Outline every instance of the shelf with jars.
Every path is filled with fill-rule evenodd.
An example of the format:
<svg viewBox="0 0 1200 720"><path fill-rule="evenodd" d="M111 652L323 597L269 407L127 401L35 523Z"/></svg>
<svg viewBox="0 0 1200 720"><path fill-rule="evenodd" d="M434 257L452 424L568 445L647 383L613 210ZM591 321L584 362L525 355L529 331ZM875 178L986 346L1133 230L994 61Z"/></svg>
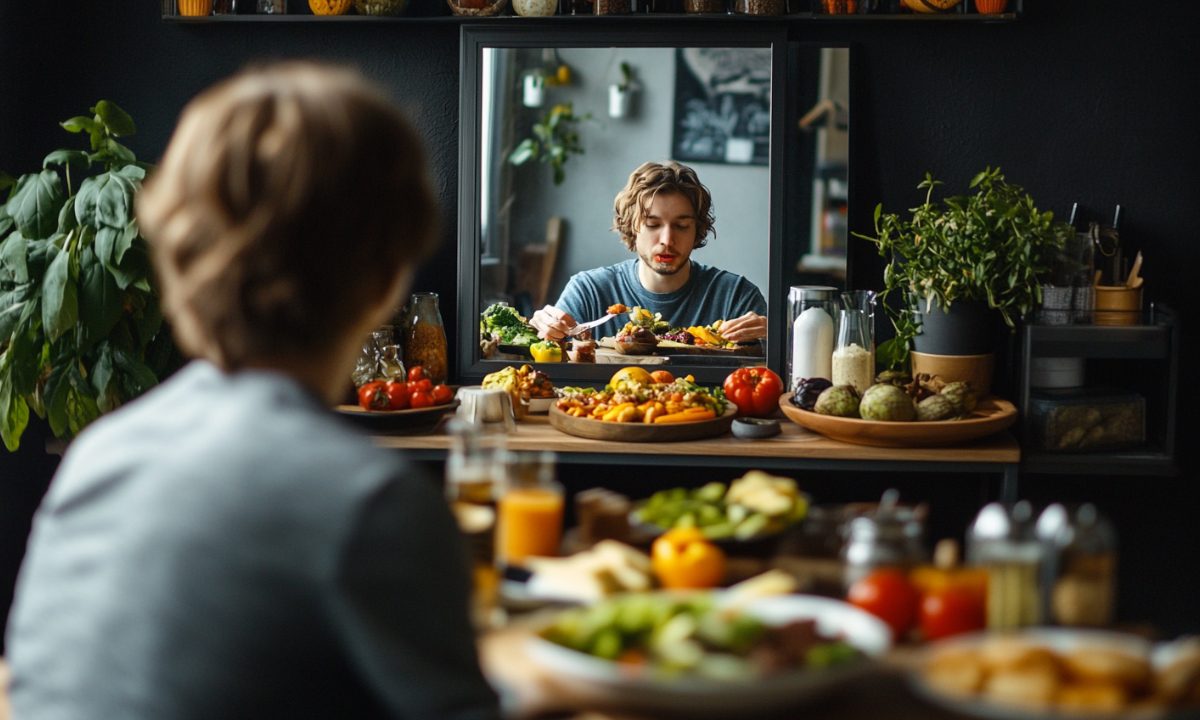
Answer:
<svg viewBox="0 0 1200 720"><path fill-rule="evenodd" d="M545 22L574 22L586 17L625 22L650 22L672 18L716 22L856 22L927 21L1010 22L1022 16L1024 0L449 0L442 2L399 0L163 0L162 16L165 21L187 23L236 22L442 22L482 21L494 22L539 20Z"/></svg>

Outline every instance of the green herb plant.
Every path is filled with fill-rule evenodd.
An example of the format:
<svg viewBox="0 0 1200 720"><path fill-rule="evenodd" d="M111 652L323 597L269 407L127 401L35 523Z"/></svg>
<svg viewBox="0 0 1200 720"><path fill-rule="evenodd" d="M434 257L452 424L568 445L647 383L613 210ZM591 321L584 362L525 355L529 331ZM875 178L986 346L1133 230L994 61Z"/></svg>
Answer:
<svg viewBox="0 0 1200 720"><path fill-rule="evenodd" d="M975 176L969 184L970 194L934 200L934 190L943 184L928 173L918 187L927 191L924 203L910 210L908 219L894 213L883 213L882 203L874 209L874 235L853 234L875 244L888 263L884 269L883 298L899 292L901 301L883 304L896 330L895 338L879 345L877 355L887 367L898 368L907 362L910 342L920 332L914 308L949 310L955 301L979 301L998 312L1008 327L1041 302L1041 279L1050 269L1055 253L1071 232L1066 223L1054 221L1053 213L1039 211L1030 195L1022 187L1008 182L999 168L988 167Z"/></svg>
<svg viewBox="0 0 1200 720"><path fill-rule="evenodd" d="M75 116L59 124L68 132L88 135L90 150L58 149L45 157L42 170L13 179L0 175L0 299L0 434L7 449L16 451L32 411L47 421L55 438L70 438L98 416L147 390L178 364L179 356L164 326L157 294L153 286L146 242L139 233L132 204L148 167L117 139L135 133L134 120L114 103L101 99L87 116Z"/></svg>
<svg viewBox="0 0 1200 720"><path fill-rule="evenodd" d="M590 114L576 115L571 102L555 105L532 126L532 137L525 138L508 156L508 161L517 167L531 160L537 160L551 167L554 185L560 185L565 179L564 165L572 154L582 155L585 151L581 141L578 124L591 118Z"/></svg>

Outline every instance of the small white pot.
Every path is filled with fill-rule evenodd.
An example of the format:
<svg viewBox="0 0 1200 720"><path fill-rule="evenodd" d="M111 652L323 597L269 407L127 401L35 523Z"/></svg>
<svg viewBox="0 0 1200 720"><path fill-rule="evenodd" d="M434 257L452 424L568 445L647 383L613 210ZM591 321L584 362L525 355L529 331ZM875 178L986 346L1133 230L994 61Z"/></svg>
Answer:
<svg viewBox="0 0 1200 720"><path fill-rule="evenodd" d="M529 74L524 76L522 102L525 107L542 107L544 100L544 88L545 80L543 76L539 74Z"/></svg>
<svg viewBox="0 0 1200 720"><path fill-rule="evenodd" d="M609 85L609 117L617 119L624 118L629 114L631 106L633 93L632 89L623 89L617 85Z"/></svg>

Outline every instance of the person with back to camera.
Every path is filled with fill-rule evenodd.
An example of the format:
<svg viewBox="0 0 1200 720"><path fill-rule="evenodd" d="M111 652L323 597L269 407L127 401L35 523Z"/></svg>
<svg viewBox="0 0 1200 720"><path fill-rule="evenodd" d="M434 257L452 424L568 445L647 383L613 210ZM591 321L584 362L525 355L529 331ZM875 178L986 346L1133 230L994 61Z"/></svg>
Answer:
<svg viewBox="0 0 1200 720"><path fill-rule="evenodd" d="M499 717L497 697L480 672L468 610L469 586L457 528L437 484L327 410L343 394L363 337L385 320L406 293L415 267L434 247L436 206L419 137L381 91L353 71L295 62L247 71L204 92L187 105L161 164L137 198L138 216L160 278L164 309L181 348L195 360L154 390L89 427L71 445L35 520L7 635L13 713L18 720L98 719L371 718L475 719Z"/></svg>
<svg viewBox="0 0 1200 720"><path fill-rule="evenodd" d="M614 201L614 229L625 245L638 258L572 275L557 302L535 312L530 321L544 339L558 340L567 336L579 321L602 317L612 304L636 305L658 313L674 327L705 326L723 318L720 333L727 340L745 343L767 337L766 303L759 288L742 276L691 260L692 251L705 245L714 223L711 195L692 168L675 162L646 162L633 171ZM598 335L614 335L625 321L616 317L593 331Z"/></svg>

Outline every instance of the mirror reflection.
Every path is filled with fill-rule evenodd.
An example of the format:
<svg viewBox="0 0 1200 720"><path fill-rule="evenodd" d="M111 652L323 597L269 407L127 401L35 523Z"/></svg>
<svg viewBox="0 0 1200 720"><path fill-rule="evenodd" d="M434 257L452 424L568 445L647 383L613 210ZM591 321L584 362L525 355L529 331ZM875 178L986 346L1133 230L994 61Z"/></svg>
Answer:
<svg viewBox="0 0 1200 720"><path fill-rule="evenodd" d="M481 52L479 110L479 253L477 310L484 318L480 337L483 357L509 360L540 336L558 340L596 339L600 357L622 349L616 339L657 341L650 348L631 342L625 349L658 357L679 353L733 365L764 354L771 285L771 48L579 47L485 47ZM805 131L788 129L813 149L799 154L811 167L801 175L802 195L813 187L812 212L803 212L805 237L787 257L794 274L844 275L844 240L825 208L844 218L846 74L822 50L820 62L806 62L804 72L816 75L829 112L816 107ZM500 328L514 313L486 312L501 302L533 325L532 332ZM580 324L601 322L580 334Z"/></svg>

